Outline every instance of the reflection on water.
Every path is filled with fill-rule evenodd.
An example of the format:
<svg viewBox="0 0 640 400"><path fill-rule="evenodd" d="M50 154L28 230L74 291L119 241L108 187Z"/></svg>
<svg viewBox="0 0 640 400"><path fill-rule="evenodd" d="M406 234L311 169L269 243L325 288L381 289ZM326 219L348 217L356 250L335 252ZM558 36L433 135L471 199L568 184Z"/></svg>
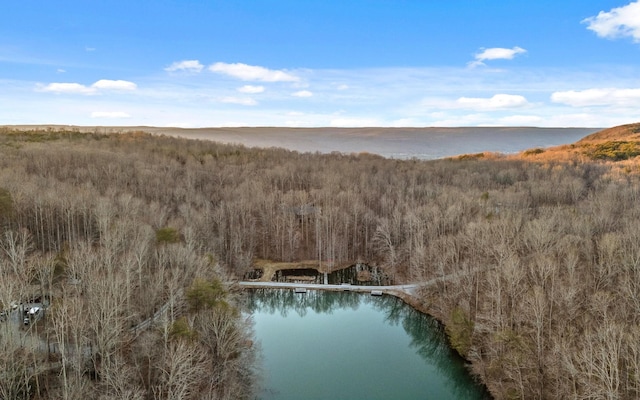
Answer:
<svg viewBox="0 0 640 400"><path fill-rule="evenodd" d="M389 285L393 285L391 278L379 268L377 267L359 263L350 267L334 271L329 274L328 279L328 284L337 284L348 283L352 285L384 286Z"/></svg>
<svg viewBox="0 0 640 400"><path fill-rule="evenodd" d="M472 381L463 361L448 347L442 327L435 320L416 311L392 296L375 297L349 292L332 292L310 291L305 294L297 294L290 290L257 289L248 291L246 302L247 311L253 314L257 339L261 342L264 363L265 389L261 394L262 399L487 399L486 391Z"/></svg>

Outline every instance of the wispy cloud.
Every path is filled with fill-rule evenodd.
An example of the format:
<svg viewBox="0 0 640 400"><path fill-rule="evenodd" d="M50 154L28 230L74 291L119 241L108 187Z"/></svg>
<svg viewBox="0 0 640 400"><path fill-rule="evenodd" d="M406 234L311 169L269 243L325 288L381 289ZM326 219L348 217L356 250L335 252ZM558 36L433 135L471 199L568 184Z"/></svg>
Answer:
<svg viewBox="0 0 640 400"><path fill-rule="evenodd" d="M92 125L101 117L106 124L128 115L127 124L174 126L486 126L513 125L562 126L607 126L636 121L640 104L639 67L580 70L560 70L521 67L516 71L507 69L498 73L486 68L392 68L328 70L295 70L301 81L278 84L259 82L242 82L207 70L207 63L202 72L178 79L165 73L135 82L102 79L88 84L66 82L46 83L34 87L42 93L32 93L35 83L0 79L0 102L11 107L0 110L0 117L7 121L18 121L17 116L36 122L74 123ZM36 106L44 110L36 119L28 113ZM42 92L64 94L53 101L50 96L43 96ZM599 88L589 89L594 81L598 82ZM347 85L349 90L338 90L340 85Z"/></svg>
<svg viewBox="0 0 640 400"><path fill-rule="evenodd" d="M510 126L518 125L521 126L531 126L539 124L542 120L541 116L531 115L513 115L509 116L503 117L499 119L499 125Z"/></svg>
<svg viewBox="0 0 640 400"><path fill-rule="evenodd" d="M217 62L209 67L210 71L227 75L241 80L248 81L279 82L296 82L300 80L300 78L288 72L281 70L273 70L258 66L253 66L241 63L230 63Z"/></svg>
<svg viewBox="0 0 640 400"><path fill-rule="evenodd" d="M241 93L252 94L256 94L261 93L265 91L265 87L263 86L245 85L241 87L236 90Z"/></svg>
<svg viewBox="0 0 640 400"><path fill-rule="evenodd" d="M551 100L556 103L560 103L576 107L599 106L622 106L635 107L640 106L640 88L593 88L579 91L562 91L554 92L551 96Z"/></svg>
<svg viewBox="0 0 640 400"><path fill-rule="evenodd" d="M588 25L587 29L594 31L600 37L611 39L630 37L636 42L640 42L640 1L636 1L624 6L612 9L608 12L602 11L596 16L587 18L581 22Z"/></svg>
<svg viewBox="0 0 640 400"><path fill-rule="evenodd" d="M258 103L255 99L248 97L240 97L226 96L228 97L223 97L219 99L220 102L225 103L232 104L236 104L246 106L254 106L258 104Z"/></svg>
<svg viewBox="0 0 640 400"><path fill-rule="evenodd" d="M333 127L347 127L345 128L354 127L369 127L382 126L381 121L377 120L373 118L355 118L344 117L340 118L335 118L331 120L329 125Z"/></svg>
<svg viewBox="0 0 640 400"><path fill-rule="evenodd" d="M481 51L475 55L475 60L468 63L469 67L475 67L485 65L484 61L491 60L504 59L509 60L513 59L516 55L526 53L526 50L520 47L516 46L510 49L508 48L491 48L481 49Z"/></svg>
<svg viewBox="0 0 640 400"><path fill-rule="evenodd" d="M111 80L101 79L89 86L78 83L50 83L46 85L38 87L38 90L44 92L49 92L61 94L73 94L92 95L100 93L102 91L132 91L137 89L137 85L133 82L122 80Z"/></svg>
<svg viewBox="0 0 640 400"><path fill-rule="evenodd" d="M300 91L299 91L292 93L292 96L296 97L305 98L312 97L313 95L314 94L310 91L306 90L302 90Z"/></svg>
<svg viewBox="0 0 640 400"><path fill-rule="evenodd" d="M520 95L497 94L489 98L483 98L461 97L456 100L456 104L461 107L479 110L492 110L516 108L528 105L528 102L526 98Z"/></svg>
<svg viewBox="0 0 640 400"><path fill-rule="evenodd" d="M119 111L112 112L106 111L96 111L91 113L91 118L97 118L118 119L129 118L131 117L128 113Z"/></svg>
<svg viewBox="0 0 640 400"><path fill-rule="evenodd" d="M173 63L169 66L163 69L168 72L175 72L180 71L194 73L198 73L202 71L205 67L197 60L185 60L179 61Z"/></svg>

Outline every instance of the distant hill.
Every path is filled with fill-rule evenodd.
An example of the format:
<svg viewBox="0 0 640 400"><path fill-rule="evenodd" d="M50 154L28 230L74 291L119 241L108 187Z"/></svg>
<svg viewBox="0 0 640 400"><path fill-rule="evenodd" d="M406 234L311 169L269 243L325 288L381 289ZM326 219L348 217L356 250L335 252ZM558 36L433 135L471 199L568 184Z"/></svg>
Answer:
<svg viewBox="0 0 640 400"><path fill-rule="evenodd" d="M481 152L508 154L516 154L527 149L537 147L546 149L551 147L575 142L588 135L601 130L603 128L547 128L525 127L447 127L399 128L380 127L358 128L340 128L334 127L312 128L260 127L214 128L195 128L191 129L166 127L105 127L53 126L8 126L13 129L28 130L37 128L64 129L102 133L110 133L132 131L142 131L158 135L172 136L200 140L208 140L263 148L278 147L301 152L340 153L369 153L397 159L439 159L464 154L475 154Z"/></svg>
<svg viewBox="0 0 640 400"><path fill-rule="evenodd" d="M640 123L634 123L605 129L588 135L572 144L563 145L549 148L531 148L520 153L514 157L534 161L599 161L614 162L625 161L636 165L640 160Z"/></svg>
<svg viewBox="0 0 640 400"><path fill-rule="evenodd" d="M623 125L610 128L591 134L576 142L579 144L607 141L640 141L640 123L636 123L632 124Z"/></svg>

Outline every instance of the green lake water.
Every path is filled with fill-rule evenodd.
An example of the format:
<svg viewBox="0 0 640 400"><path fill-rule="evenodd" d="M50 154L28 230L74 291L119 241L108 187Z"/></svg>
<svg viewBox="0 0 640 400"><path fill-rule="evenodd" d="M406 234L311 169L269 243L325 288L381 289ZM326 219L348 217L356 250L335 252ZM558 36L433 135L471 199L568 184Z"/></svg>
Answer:
<svg viewBox="0 0 640 400"><path fill-rule="evenodd" d="M247 292L247 311L253 315L255 334L261 355L263 382L259 398L264 400L339 399L351 400L400 399L488 399L486 391L471 379L463 361L448 347L442 327L432 318L418 312L394 297L388 296L377 297L349 292L310 291L305 294L297 294L290 290L256 289Z"/></svg>

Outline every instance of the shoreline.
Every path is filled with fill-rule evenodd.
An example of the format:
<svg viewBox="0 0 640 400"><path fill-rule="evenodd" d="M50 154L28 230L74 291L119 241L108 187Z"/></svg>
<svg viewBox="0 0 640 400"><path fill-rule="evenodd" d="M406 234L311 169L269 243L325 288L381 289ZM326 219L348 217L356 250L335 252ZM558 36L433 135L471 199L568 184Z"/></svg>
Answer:
<svg viewBox="0 0 640 400"><path fill-rule="evenodd" d="M428 304L416 297L404 292L396 291L390 291L387 293L401 300L406 304L415 310L436 320L444 328L446 326L441 316L436 315L428 309ZM469 372L472 378L482 385L491 399L495 398L494 394L491 391L489 385L485 381L481 379L481 375L476 372L476 365L465 357L460 354L457 350L452 347L449 341L449 337L447 335L447 342L449 346L461 359L465 360L465 362L469 367Z"/></svg>
<svg viewBox="0 0 640 400"><path fill-rule="evenodd" d="M279 262L263 259L256 259L253 263L254 270L262 270L261 278L245 280L245 282L254 283L257 285L273 283L270 280L278 270L287 269L305 269L310 268L315 269L320 273L324 273L341 269L351 265L354 263L344 263L340 266L334 266L330 268L328 264L320 262L316 260L306 260L295 262ZM424 301L417 296L411 294L406 291L390 288L386 288L383 293L389 295L396 297L415 310L436 320L442 327L446 327L443 316L433 312L429 307L429 304ZM322 284L317 286L327 286L313 288L309 290L338 291L347 291L358 292L362 294L369 293L372 289L363 285L351 285L347 286L337 285ZM475 370L476 365L465 357L452 347L447 336L447 341L450 348L462 359L469 365L469 372L473 379L482 385L491 398L495 398L488 385ZM289 283L280 286L262 287L266 288L280 290L286 289L293 290L292 287L316 286L316 283L312 285ZM251 286L242 286L241 282L238 283L241 289L249 289L254 288ZM408 286L412 284L391 285L394 286Z"/></svg>
<svg viewBox="0 0 640 400"><path fill-rule="evenodd" d="M441 317L435 314L428 308L428 304L423 301L419 298L404 291L395 289L385 289L384 294L395 297L416 311L435 320L444 328L446 325ZM463 360L468 367L469 374L473 380L480 385L491 399L495 398L486 382L482 380L480 375L476 373L474 364L452 347L447 336L447 344L450 349L455 352L458 357ZM370 293L371 289L365 286L351 285L347 286L326 284L328 285L313 285L316 286L328 286L325 288L315 287L309 290L329 291L336 292L346 291L364 294ZM269 283L263 281L255 280L256 286L243 285L241 281L237 283L241 290L262 288L260 289L283 290L291 290L297 284L286 284L278 286L268 286L260 287L259 283ZM305 284L298 284L296 286L305 287ZM248 284L253 282L244 282Z"/></svg>

